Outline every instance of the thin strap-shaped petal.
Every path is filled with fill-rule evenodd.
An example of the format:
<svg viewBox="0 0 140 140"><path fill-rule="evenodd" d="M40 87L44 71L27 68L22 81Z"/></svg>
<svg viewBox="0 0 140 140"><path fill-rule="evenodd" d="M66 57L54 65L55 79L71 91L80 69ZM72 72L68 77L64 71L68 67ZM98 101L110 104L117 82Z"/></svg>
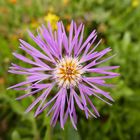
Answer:
<svg viewBox="0 0 140 140"><path fill-rule="evenodd" d="M109 94L109 92L106 92L100 89L96 86L90 82L86 79L82 79L89 84L92 88L88 87L84 85L85 86L85 90L88 89L89 89L96 93L100 94L104 96L108 99L112 101L115 101L113 99Z"/></svg>
<svg viewBox="0 0 140 140"><path fill-rule="evenodd" d="M70 117L72 124L75 129L76 131L77 129L77 128L73 118L71 114L70 113Z"/></svg>
<svg viewBox="0 0 140 140"><path fill-rule="evenodd" d="M96 94L95 93L95 92L100 93L96 91L98 90L96 90L92 89L95 87L94 85L87 81L83 79L85 82L92 86L93 88L88 88L87 87L88 92L89 92L101 100L109 105L113 105L112 104L106 101ZM103 95L107 98L111 100L112 101L113 101L112 97L107 94L105 95L106 94L101 94ZM91 90L88 90L89 89Z"/></svg>
<svg viewBox="0 0 140 140"><path fill-rule="evenodd" d="M12 67L10 67L10 69L19 70L30 72L41 71L47 71L49 69L45 67L40 67L26 68L22 67L16 64L12 63Z"/></svg>
<svg viewBox="0 0 140 140"><path fill-rule="evenodd" d="M9 89L14 88L28 84L33 82L46 79L46 77L37 77L33 79L30 79L29 81L29 79L26 81L19 83L8 88Z"/></svg>
<svg viewBox="0 0 140 140"><path fill-rule="evenodd" d="M94 117L95 118L97 118L97 116L96 116L91 112L89 108L87 108L87 110L89 113L88 112L89 116L90 116L90 115Z"/></svg>
<svg viewBox="0 0 140 140"><path fill-rule="evenodd" d="M52 70L52 68L45 63L43 61L36 57L33 57L36 62L37 63L41 65L50 70Z"/></svg>
<svg viewBox="0 0 140 140"><path fill-rule="evenodd" d="M99 68L92 68L90 69L85 69L85 71L90 72L92 72L101 74L105 74L113 76L119 76L119 74L114 72L106 71Z"/></svg>
<svg viewBox="0 0 140 140"><path fill-rule="evenodd" d="M74 98L78 106L82 111L83 109L83 105L81 104L81 100L77 94L74 90L73 88L73 92Z"/></svg>
<svg viewBox="0 0 140 140"><path fill-rule="evenodd" d="M77 47L74 47L74 55L77 56L77 53L79 49L80 48L83 41L83 37L84 29L84 25L83 25L80 37Z"/></svg>
<svg viewBox="0 0 140 140"><path fill-rule="evenodd" d="M71 98L70 96L71 100L70 98L71 102L69 103L71 103L70 108L70 114L72 114L75 125L77 122L77 117L74 104L74 99L72 89L71 90L71 94L70 92L71 96L70 94Z"/></svg>
<svg viewBox="0 0 140 140"><path fill-rule="evenodd" d="M44 38L48 44L47 46L43 41L43 39L42 41L39 37L39 39L34 36L30 31L29 34L29 35L36 43L42 50L46 50L44 52L49 56L51 56L47 53L51 52L54 56L58 56L56 52L56 49L54 48L54 44L52 44L52 40L54 43L54 41L52 37L51 40L50 40L48 35L45 35L45 34L47 30L44 26L42 26L43 30L40 28L40 30Z"/></svg>
<svg viewBox="0 0 140 140"><path fill-rule="evenodd" d="M71 40L71 45L69 49L69 53L71 56L72 51L74 47L78 47L76 46L79 35L82 27L82 24L81 24L78 29L77 32L76 32L74 37L72 41Z"/></svg>
<svg viewBox="0 0 140 140"><path fill-rule="evenodd" d="M64 26L62 22L61 23L63 34L63 42L62 40L63 44L63 45L65 49L66 55L68 55L68 38L66 34Z"/></svg>
<svg viewBox="0 0 140 140"><path fill-rule="evenodd" d="M95 77L97 76L93 77L89 77L94 80L95 78L95 80L100 79L109 79L117 77L119 75L111 75L107 76L99 76Z"/></svg>
<svg viewBox="0 0 140 140"><path fill-rule="evenodd" d="M79 89L82 100L84 106L84 110L85 112L86 118L88 118L87 105L86 99L84 94L83 91L82 84L77 85L79 86Z"/></svg>
<svg viewBox="0 0 140 140"><path fill-rule="evenodd" d="M54 104L51 108L46 115L46 116L50 116L49 115L53 110L55 110L55 109L58 105L58 97L56 101Z"/></svg>
<svg viewBox="0 0 140 140"><path fill-rule="evenodd" d="M100 116L98 111L94 105L92 103L87 94L85 94L87 100L94 111L98 117Z"/></svg>
<svg viewBox="0 0 140 140"><path fill-rule="evenodd" d="M77 124L77 116L75 107L74 105L73 112L73 116L75 124Z"/></svg>
<svg viewBox="0 0 140 140"><path fill-rule="evenodd" d="M98 42L89 53L90 54L92 54L97 47L98 47L102 40L101 38ZM95 40L96 38L98 36L95 36Z"/></svg>
<svg viewBox="0 0 140 140"><path fill-rule="evenodd" d="M65 104L66 96L64 95L68 94L66 92L66 88L65 90L64 88L63 93L61 101L60 114L60 120L61 128L65 129L64 128L64 117L63 119L64 115Z"/></svg>
<svg viewBox="0 0 140 140"><path fill-rule="evenodd" d="M62 46L64 34L62 31L62 29L61 22L58 22L57 24L58 28L57 33L57 42L59 49L60 56L62 57Z"/></svg>
<svg viewBox="0 0 140 140"><path fill-rule="evenodd" d="M69 35L69 52L68 52L70 56L70 54L71 45L73 34L73 28L74 24L72 20L71 22Z"/></svg>
<svg viewBox="0 0 140 140"><path fill-rule="evenodd" d="M80 96L81 94L82 101L85 107L87 105L86 100L83 93L82 86L81 84L77 85L79 86Z"/></svg>
<svg viewBox="0 0 140 140"><path fill-rule="evenodd" d="M26 112L27 112L31 111L34 106L41 100L44 98L46 97L44 96L48 96L50 90L48 89L46 89L43 94L38 97L26 110Z"/></svg>
<svg viewBox="0 0 140 140"><path fill-rule="evenodd" d="M91 39L96 35L96 31L94 29L92 32L83 44L79 50L77 54L77 56L78 56L80 52L84 49Z"/></svg>
<svg viewBox="0 0 140 140"><path fill-rule="evenodd" d="M121 66L106 66L104 67L98 67L98 69L107 70L111 70L119 68Z"/></svg>
<svg viewBox="0 0 140 140"><path fill-rule="evenodd" d="M43 66L42 65L32 61L32 60L29 59L20 54L14 53L13 54L14 56L19 59L23 61L24 62L34 65L42 67L45 67Z"/></svg>
<svg viewBox="0 0 140 140"><path fill-rule="evenodd" d="M8 70L9 73L17 74L22 75L31 75L35 73L26 72L13 70Z"/></svg>
<svg viewBox="0 0 140 140"><path fill-rule="evenodd" d="M48 106L61 94L62 90L61 88L56 95L49 101L42 107L38 113L39 114Z"/></svg>
<svg viewBox="0 0 140 140"><path fill-rule="evenodd" d="M43 58L43 59L46 59L46 60L51 61L51 59L24 41L26 41L20 40L21 43L22 43L20 46L21 46L21 49L22 49L27 52L27 53L32 54L38 57ZM24 44L22 45L22 44ZM28 48L28 49L27 48Z"/></svg>
<svg viewBox="0 0 140 140"><path fill-rule="evenodd" d="M89 50L93 44L97 37L97 36L96 34L91 43L88 43L83 54L82 58L80 60L82 63L88 60L85 59L91 54L90 52L88 53ZM97 52L93 52L92 55L98 54L97 53ZM96 49L96 45L95 47L92 49Z"/></svg>
<svg viewBox="0 0 140 140"><path fill-rule="evenodd" d="M92 60L94 60L95 64L96 62L96 61L103 57L104 55L111 51L111 49L109 48L107 48L99 52L94 52L90 54L87 55L83 61L84 62ZM87 67L87 66L86 65L86 67Z"/></svg>
<svg viewBox="0 0 140 140"><path fill-rule="evenodd" d="M20 100L29 96L34 95L34 94L39 92L40 91L44 89L41 88L36 90L25 94L16 98L16 100Z"/></svg>
<svg viewBox="0 0 140 140"><path fill-rule="evenodd" d="M52 117L51 122L51 123L54 127L55 123L55 119L58 119L58 115L57 117L58 113L60 114L61 103L63 88L61 94L60 93L56 101L57 105Z"/></svg>
<svg viewBox="0 0 140 140"><path fill-rule="evenodd" d="M37 115L40 110L40 109L48 96L52 89L54 85L54 84L55 83L51 84L52 85L48 88L46 93L42 100L42 101L38 107L36 111L34 116L38 116Z"/></svg>
<svg viewBox="0 0 140 140"><path fill-rule="evenodd" d="M113 87L113 84L107 84L106 85L105 80L101 79L94 79L90 78L86 77L88 78L84 78L87 79L89 82L94 83L98 85L109 87Z"/></svg>
<svg viewBox="0 0 140 140"><path fill-rule="evenodd" d="M28 31L29 35L40 48L49 56L51 56L49 54L50 50L52 49L48 50L50 49L47 49L47 46L48 45L44 44L43 39L42 41L40 37L39 39L34 36L30 31ZM44 32L47 30L44 29L43 31L40 27L40 30L45 40Z"/></svg>
<svg viewBox="0 0 140 140"><path fill-rule="evenodd" d="M68 95L66 93L66 97L67 105L64 117L64 124L65 124L69 114L70 101L68 98Z"/></svg>

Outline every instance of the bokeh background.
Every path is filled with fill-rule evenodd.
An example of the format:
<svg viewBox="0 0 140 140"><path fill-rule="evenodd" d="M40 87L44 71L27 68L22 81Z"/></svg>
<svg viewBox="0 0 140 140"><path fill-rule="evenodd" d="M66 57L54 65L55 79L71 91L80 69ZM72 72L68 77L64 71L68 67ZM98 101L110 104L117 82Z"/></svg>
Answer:
<svg viewBox="0 0 140 140"><path fill-rule="evenodd" d="M0 140L140 140L140 1L138 0L0 0ZM12 75L7 72L11 62L18 63L19 65L23 65L23 63L17 60L12 56L12 52L16 51L20 52L18 39L21 38L29 42L32 42L27 35L27 30L29 29L34 32L42 24L46 25L49 20L54 28L56 28L55 24L59 20L63 20L67 31L69 31L71 19L74 19L78 24L82 22L86 25L85 38L93 29L97 29L98 33L98 37L103 39L101 46L100 44L101 49L110 45L113 50L112 54L117 53L116 57L115 57L104 65L120 65L120 69L115 72L121 73L120 77L110 80L111 83L115 83L116 87L110 90L112 96L115 100L114 106L109 106L96 99L94 103L97 107L101 115L101 118L87 120L82 112L78 111L78 131L75 131L69 121L65 124L65 129L62 131L58 122L55 128L51 128L49 124L50 118L46 118L45 113L36 118L33 117L33 111L27 114L23 113L27 107L34 99L34 97L30 97L22 100L23 101L16 101L15 97L22 94L13 90L6 90L7 87L23 80L25 78L18 75Z"/></svg>

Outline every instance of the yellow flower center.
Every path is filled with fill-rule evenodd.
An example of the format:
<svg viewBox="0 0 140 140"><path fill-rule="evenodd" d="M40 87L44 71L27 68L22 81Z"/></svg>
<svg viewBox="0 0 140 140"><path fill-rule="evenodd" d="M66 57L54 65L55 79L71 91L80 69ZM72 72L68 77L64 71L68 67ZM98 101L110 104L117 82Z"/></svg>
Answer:
<svg viewBox="0 0 140 140"><path fill-rule="evenodd" d="M67 57L64 58L59 61L58 62L55 69L53 74L55 79L56 79L59 86L63 86L67 88L71 87L69 86L74 86L81 80L81 76L83 73L84 72L81 65L79 63L77 58Z"/></svg>

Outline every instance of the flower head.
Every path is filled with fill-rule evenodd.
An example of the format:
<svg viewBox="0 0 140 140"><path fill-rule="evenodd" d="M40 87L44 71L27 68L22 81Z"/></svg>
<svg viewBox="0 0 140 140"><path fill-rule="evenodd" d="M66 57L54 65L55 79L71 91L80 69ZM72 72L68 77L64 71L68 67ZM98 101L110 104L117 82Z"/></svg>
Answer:
<svg viewBox="0 0 140 140"><path fill-rule="evenodd" d="M101 42L100 40L96 45L93 45L97 37L97 33L94 29L85 41L83 41L84 25L82 24L78 26L72 21L71 23L69 35L66 34L64 26L62 22L57 22L57 30L53 31L50 24L48 22L48 27L42 26L38 32L37 36L35 36L29 31L29 35L38 46L38 49L24 41L20 39L20 48L30 55L31 55L32 59L27 58L20 54L14 53L15 57L23 61L32 65L32 67L28 68L22 67L16 64L12 64L10 72L16 74L25 75L27 76L27 80L10 87L19 90L26 90L31 89L31 92L23 95L16 99L22 99L29 96L36 94L41 91L43 92L38 95L37 99L27 108L26 112L28 112L34 108L40 102L35 112L35 116L39 115L42 112L48 107L50 106L50 110L46 114L52 116L51 123L54 126L59 118L62 129L64 125L68 117L69 117L75 129L76 129L77 115L75 106L79 107L80 110L84 111L86 118L93 116L95 118L99 116L99 114L96 108L92 102L92 98L96 97L110 105L111 104L100 96L105 96L108 100L113 101L113 100L109 93L99 88L99 86L109 87L113 85L106 83L105 79L114 78L120 74L113 72L109 71L118 68L117 66L96 67L100 64L112 58L112 56L105 59L100 59L106 54L111 51L111 48L107 48L103 50L99 51L94 51ZM92 73L95 75L97 72L98 76L93 76ZM89 109L89 104L90 106L92 110Z"/></svg>

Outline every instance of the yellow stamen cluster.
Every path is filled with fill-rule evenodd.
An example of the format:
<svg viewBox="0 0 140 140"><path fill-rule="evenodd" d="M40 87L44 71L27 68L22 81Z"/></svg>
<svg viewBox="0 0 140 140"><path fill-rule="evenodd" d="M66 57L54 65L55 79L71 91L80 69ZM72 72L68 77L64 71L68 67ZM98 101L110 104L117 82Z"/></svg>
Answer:
<svg viewBox="0 0 140 140"><path fill-rule="evenodd" d="M71 86L75 86L79 81L80 79L81 81L81 74L83 74L84 70L83 72L82 67L79 63L77 58L67 57L66 57L62 59L58 62L54 71L54 76L57 81L58 85L61 86L68 88Z"/></svg>

